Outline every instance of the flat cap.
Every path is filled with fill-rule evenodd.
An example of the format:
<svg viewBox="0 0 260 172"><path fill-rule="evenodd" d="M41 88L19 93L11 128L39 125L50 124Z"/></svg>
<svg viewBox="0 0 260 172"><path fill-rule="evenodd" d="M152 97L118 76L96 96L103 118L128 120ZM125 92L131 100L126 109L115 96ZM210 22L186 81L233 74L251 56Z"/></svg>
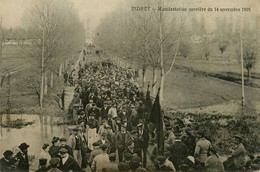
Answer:
<svg viewBox="0 0 260 172"><path fill-rule="evenodd" d="M54 158L53 158L49 161L50 165L57 165L60 161L60 159L56 157Z"/></svg>
<svg viewBox="0 0 260 172"><path fill-rule="evenodd" d="M116 157L116 153L111 153L110 155L109 153L109 158L115 158Z"/></svg>
<svg viewBox="0 0 260 172"><path fill-rule="evenodd" d="M69 151L65 148L60 148L59 151L61 153L67 153Z"/></svg>
<svg viewBox="0 0 260 172"><path fill-rule="evenodd" d="M156 159L161 162L165 161L166 159L166 157L164 156L157 156Z"/></svg>
<svg viewBox="0 0 260 172"><path fill-rule="evenodd" d="M108 147L107 144L101 144L100 147L102 149L106 149Z"/></svg>

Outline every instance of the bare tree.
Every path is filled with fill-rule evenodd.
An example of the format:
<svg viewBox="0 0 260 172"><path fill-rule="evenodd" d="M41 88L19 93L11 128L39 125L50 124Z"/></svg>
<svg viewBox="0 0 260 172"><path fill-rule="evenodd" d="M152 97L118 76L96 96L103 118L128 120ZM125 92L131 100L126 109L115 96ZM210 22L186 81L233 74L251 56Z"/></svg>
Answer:
<svg viewBox="0 0 260 172"><path fill-rule="evenodd" d="M51 67L56 66L59 60L60 56L64 56L68 50L73 51L73 48L69 50L69 46L73 45L76 37L78 42L82 43L82 40L78 39L80 37L75 35L73 39L73 31L82 36L82 32L76 32L78 30L73 30L75 25L80 27L79 21L73 10L70 6L66 0L38 0L33 7L24 17L26 24L26 28L28 31L29 35L33 40L33 44L29 52L29 53L35 60L39 62L40 74L40 88L38 92L40 93L39 100L40 108L44 107L43 106L44 90L44 84L47 90L47 72ZM76 18L78 20L72 20Z"/></svg>

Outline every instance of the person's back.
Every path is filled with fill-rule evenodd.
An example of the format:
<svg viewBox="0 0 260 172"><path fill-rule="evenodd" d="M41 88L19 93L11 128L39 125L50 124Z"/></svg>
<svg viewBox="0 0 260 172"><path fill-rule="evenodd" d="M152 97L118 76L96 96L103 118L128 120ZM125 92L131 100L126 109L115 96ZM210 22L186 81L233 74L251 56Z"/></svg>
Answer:
<svg viewBox="0 0 260 172"><path fill-rule="evenodd" d="M222 162L221 161L217 156L216 154L212 154L212 155L208 157L205 163L205 165L206 171L211 172L219 172L224 171L224 167Z"/></svg>
<svg viewBox="0 0 260 172"><path fill-rule="evenodd" d="M196 144L195 152L194 155L200 163L205 163L205 160L206 162L208 152L211 147L211 145L210 140L209 142L206 138L202 137L204 138L200 138Z"/></svg>
<svg viewBox="0 0 260 172"><path fill-rule="evenodd" d="M246 157L245 159L246 154L246 150L243 144L241 143L240 143L232 154L232 156L234 159L234 164L237 169L239 169L243 167L245 167L246 163Z"/></svg>
<svg viewBox="0 0 260 172"><path fill-rule="evenodd" d="M100 154L95 157L92 163L91 168L93 171L99 172L103 170L103 168L105 168L109 163L109 159L108 154L103 152L103 153Z"/></svg>
<svg viewBox="0 0 260 172"><path fill-rule="evenodd" d="M178 166L182 164L182 163L188 155L188 147L179 140L177 138L174 144L170 146L171 157L168 159L173 163L174 167L178 168Z"/></svg>

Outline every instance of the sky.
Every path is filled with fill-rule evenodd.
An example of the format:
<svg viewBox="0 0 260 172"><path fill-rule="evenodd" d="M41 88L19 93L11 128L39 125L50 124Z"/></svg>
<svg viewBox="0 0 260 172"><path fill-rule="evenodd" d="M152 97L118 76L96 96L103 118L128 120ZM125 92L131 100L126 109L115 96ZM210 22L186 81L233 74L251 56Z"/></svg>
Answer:
<svg viewBox="0 0 260 172"><path fill-rule="evenodd" d="M101 19L108 15L111 12L119 8L123 5L127 4L130 7L127 7L129 11L131 8L131 3L137 6L144 0L67 0L72 3L79 16L85 27L85 28L90 28L92 31L100 23ZM245 17L245 22L250 21L252 14L259 13L260 5L260 0L164 0L170 2L169 4L174 4L174 6L185 7L206 7L204 8L213 7L230 7L228 8L237 7L251 7L251 13L242 13ZM13 27L17 27L22 26L22 17L24 12L31 7L31 5L37 0L0 0L0 6L3 16L3 26L7 28ZM234 14L228 13L210 13L206 12L198 15L204 15L207 27L214 28L214 23L213 19L217 16L225 16L229 15L242 16L238 13Z"/></svg>

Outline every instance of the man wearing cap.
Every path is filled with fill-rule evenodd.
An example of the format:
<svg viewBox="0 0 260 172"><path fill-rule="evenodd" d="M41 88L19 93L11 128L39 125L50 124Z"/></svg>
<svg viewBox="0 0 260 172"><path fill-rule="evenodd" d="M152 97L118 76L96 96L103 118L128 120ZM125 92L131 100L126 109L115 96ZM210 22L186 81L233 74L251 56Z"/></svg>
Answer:
<svg viewBox="0 0 260 172"><path fill-rule="evenodd" d="M69 155L67 149L63 148L60 148L59 153L59 154L61 158L60 165L59 164L59 169L64 172L66 172L70 170L75 171L80 171L80 167L77 162L73 157Z"/></svg>
<svg viewBox="0 0 260 172"><path fill-rule="evenodd" d="M58 157L59 149L59 137L53 137L52 141L52 145L49 149L49 153L52 158L54 157Z"/></svg>
<svg viewBox="0 0 260 172"><path fill-rule="evenodd" d="M195 137L193 136L191 128L186 128L185 131L186 135L182 138L183 143L187 146L189 153L190 156L193 156L194 154L195 149L196 141Z"/></svg>
<svg viewBox="0 0 260 172"><path fill-rule="evenodd" d="M49 162L51 169L46 172L62 172L62 171L58 169L59 164L60 162L60 158L54 157L56 158L52 158Z"/></svg>
<svg viewBox="0 0 260 172"><path fill-rule="evenodd" d="M108 114L108 118L107 123L110 127L111 126L112 129L115 134L117 131L117 125L115 121L114 120L113 118L112 120L112 114Z"/></svg>
<svg viewBox="0 0 260 172"><path fill-rule="evenodd" d="M107 140L109 141L110 145L108 151L108 153L114 153L116 152L117 142L115 133L113 133L112 128L110 126L106 126L107 130Z"/></svg>
<svg viewBox="0 0 260 172"><path fill-rule="evenodd" d="M101 147L102 153L96 156L93 161L91 165L91 167L92 171L97 172L102 172L103 169L108 165L110 161L109 162L109 157L107 153L107 148L109 147L105 144L103 144L99 147Z"/></svg>
<svg viewBox="0 0 260 172"><path fill-rule="evenodd" d="M91 145L93 145L93 149L94 149L90 154L90 156L88 162L90 165L90 167L92 163L94 158L98 155L104 152L100 149L100 143L99 142L95 142Z"/></svg>
<svg viewBox="0 0 260 172"><path fill-rule="evenodd" d="M234 150L232 152L232 156L234 163L234 169L232 170L240 170L245 167L246 163L246 152L247 152L242 142L243 141L242 137L238 136L240 135L235 135L233 138L235 145L236 145Z"/></svg>
<svg viewBox="0 0 260 172"><path fill-rule="evenodd" d="M47 163L47 167L49 164L50 159L51 161L51 157L48 151L49 151L49 144L45 144L42 146L42 150L39 156L39 159L47 159L47 162L46 160Z"/></svg>
<svg viewBox="0 0 260 172"><path fill-rule="evenodd" d="M105 144L108 146L109 149L110 144L109 140L107 138L107 132L103 132L101 135L101 138L97 141L100 145Z"/></svg>
<svg viewBox="0 0 260 172"><path fill-rule="evenodd" d="M60 141L60 148L62 148L62 147L68 150L68 154L72 156L73 158L73 152L72 148L68 145L67 145L66 141L68 140L65 138L61 138Z"/></svg>
<svg viewBox="0 0 260 172"><path fill-rule="evenodd" d="M115 102L112 107L109 109L108 114L111 114L113 119L117 117L117 110Z"/></svg>
<svg viewBox="0 0 260 172"><path fill-rule="evenodd" d="M156 170L159 171L175 171L173 169L168 166L165 165L166 157L164 156L157 156L156 159L158 161L158 165L156 165Z"/></svg>
<svg viewBox="0 0 260 172"><path fill-rule="evenodd" d="M146 167L147 157L147 149L149 145L148 144L149 139L149 135L148 131L144 129L143 123L139 123L137 126L138 128L137 139L138 137L137 142L137 147L139 148L138 153L139 157L143 158L142 159L143 166Z"/></svg>
<svg viewBox="0 0 260 172"><path fill-rule="evenodd" d="M125 150L127 146L127 141L130 140L130 135L126 130L126 129L125 125L123 125L121 126L121 130L117 135L117 144L118 152L119 162L122 162L123 160L123 153Z"/></svg>
<svg viewBox="0 0 260 172"><path fill-rule="evenodd" d="M79 134L80 134L80 130L78 128L74 128L73 130L73 134L68 138L67 145L71 147L73 152L73 156L78 163L81 168L82 158L81 150L82 146L82 139Z"/></svg>
<svg viewBox="0 0 260 172"><path fill-rule="evenodd" d="M109 158L110 162L103 170L103 172L114 172L118 171L118 164L114 161L116 161L116 154L115 153L111 153L110 155L109 153Z"/></svg>
<svg viewBox="0 0 260 172"><path fill-rule="evenodd" d="M47 159L45 158L40 158L39 161L39 169L35 171L38 172L46 172L50 169L47 167Z"/></svg>
<svg viewBox="0 0 260 172"><path fill-rule="evenodd" d="M204 130L202 129L201 128L198 132L199 137L200 137L196 144L194 155L196 162L201 168L204 168L205 164L205 162L208 156L208 152L212 147L211 142L205 138L205 134L206 134Z"/></svg>
<svg viewBox="0 0 260 172"><path fill-rule="evenodd" d="M19 147L20 150L15 156L18 161L17 169L21 171L25 171L23 172L27 171L29 172L29 165L28 154L27 150L30 146L28 144L24 143L22 143Z"/></svg>
<svg viewBox="0 0 260 172"><path fill-rule="evenodd" d="M0 171L1 171L5 172L3 171L9 172L14 171L15 167L14 163L15 163L14 159L13 158L13 152L9 150L7 150L3 153L4 157L0 159Z"/></svg>

